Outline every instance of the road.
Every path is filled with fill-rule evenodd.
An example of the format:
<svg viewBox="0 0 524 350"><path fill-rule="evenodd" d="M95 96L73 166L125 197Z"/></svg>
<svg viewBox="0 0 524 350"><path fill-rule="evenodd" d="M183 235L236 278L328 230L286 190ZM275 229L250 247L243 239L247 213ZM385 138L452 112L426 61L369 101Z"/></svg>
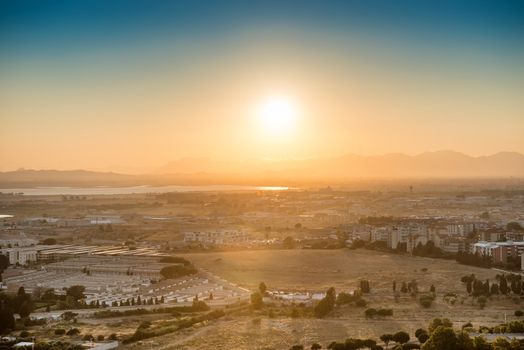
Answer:
<svg viewBox="0 0 524 350"><path fill-rule="evenodd" d="M79 318L88 318L98 311L103 311L107 310L114 311L120 311L144 309L148 310L182 306L191 306L193 302L180 302L178 303L171 303L152 305L143 305L111 307L102 308L86 309L59 310L47 312L36 312L31 314L31 319L58 319L64 313L69 311L75 313L77 313ZM228 299L205 301L212 308L220 308L238 301L247 300L247 296L242 298Z"/></svg>

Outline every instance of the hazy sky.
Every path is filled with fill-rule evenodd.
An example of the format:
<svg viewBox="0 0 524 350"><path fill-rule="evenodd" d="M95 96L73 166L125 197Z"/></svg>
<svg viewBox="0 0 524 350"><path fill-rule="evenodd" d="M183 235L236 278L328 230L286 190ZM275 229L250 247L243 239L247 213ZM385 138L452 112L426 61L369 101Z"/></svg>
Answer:
<svg viewBox="0 0 524 350"><path fill-rule="evenodd" d="M183 157L206 157L223 160L258 158L280 159L337 156L347 153L374 154L397 152L412 154L433 150L450 149L477 156L502 151L524 151L524 1L284 1L172 1L84 1L1 1L0 11L0 170L31 168L143 170ZM292 120L284 127L260 114L274 97L285 101L293 111Z"/></svg>

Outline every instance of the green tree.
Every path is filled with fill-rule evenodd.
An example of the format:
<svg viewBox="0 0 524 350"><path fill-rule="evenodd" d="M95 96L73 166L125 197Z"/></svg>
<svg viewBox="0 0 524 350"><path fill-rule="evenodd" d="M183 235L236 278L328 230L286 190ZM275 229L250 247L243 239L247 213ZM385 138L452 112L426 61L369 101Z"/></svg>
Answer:
<svg viewBox="0 0 524 350"><path fill-rule="evenodd" d="M74 285L66 289L66 296L71 296L76 303L77 301L85 298L84 292L85 290L85 286L79 285Z"/></svg>
<svg viewBox="0 0 524 350"><path fill-rule="evenodd" d="M384 342L386 346L386 350L388 347L389 342L394 341L393 334L384 334L380 336L380 340Z"/></svg>
<svg viewBox="0 0 524 350"><path fill-rule="evenodd" d="M409 334L408 333L403 331L399 331L393 335L393 340L398 343L400 344L404 344L408 342L410 338Z"/></svg>
<svg viewBox="0 0 524 350"><path fill-rule="evenodd" d="M423 350L457 350L457 338L455 333L452 328L443 326L438 326L432 333L429 339L425 342L421 348Z"/></svg>
<svg viewBox="0 0 524 350"><path fill-rule="evenodd" d="M445 318L434 318L430 323L428 326L428 331L430 335L439 327L441 326L449 328L452 328L453 324L452 323L449 319Z"/></svg>
<svg viewBox="0 0 524 350"><path fill-rule="evenodd" d="M504 295L508 294L509 290L506 277L504 276L506 275L501 275L499 279L499 287L500 293Z"/></svg>

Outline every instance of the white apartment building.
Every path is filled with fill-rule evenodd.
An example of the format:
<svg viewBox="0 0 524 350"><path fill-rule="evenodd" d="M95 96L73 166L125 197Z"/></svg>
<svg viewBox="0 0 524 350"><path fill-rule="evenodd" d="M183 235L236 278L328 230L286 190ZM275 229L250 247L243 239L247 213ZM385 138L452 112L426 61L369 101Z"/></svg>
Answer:
<svg viewBox="0 0 524 350"><path fill-rule="evenodd" d="M37 260L37 249L32 247L23 247L21 248L12 248L0 249L0 254L7 256L11 265L15 265L17 264L21 265L25 265L30 262L33 262Z"/></svg>

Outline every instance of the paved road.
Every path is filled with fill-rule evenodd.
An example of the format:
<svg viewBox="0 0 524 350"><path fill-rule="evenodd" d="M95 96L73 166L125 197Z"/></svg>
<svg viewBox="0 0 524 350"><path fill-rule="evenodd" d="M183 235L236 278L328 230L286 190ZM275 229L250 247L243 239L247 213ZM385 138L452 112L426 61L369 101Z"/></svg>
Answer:
<svg viewBox="0 0 524 350"><path fill-rule="evenodd" d="M106 310L117 311L121 311L143 309L149 310L150 309L157 309L182 306L191 306L193 302L180 302L178 303L171 303L152 305L137 305L131 306L111 307L91 309L55 310L57 311L43 312L36 312L31 314L31 318L36 319L57 319L64 313L70 311L78 314L78 317L83 318L87 318L91 316L96 312ZM219 308L236 302L242 300L248 300L247 296L233 299L205 301L212 308Z"/></svg>

